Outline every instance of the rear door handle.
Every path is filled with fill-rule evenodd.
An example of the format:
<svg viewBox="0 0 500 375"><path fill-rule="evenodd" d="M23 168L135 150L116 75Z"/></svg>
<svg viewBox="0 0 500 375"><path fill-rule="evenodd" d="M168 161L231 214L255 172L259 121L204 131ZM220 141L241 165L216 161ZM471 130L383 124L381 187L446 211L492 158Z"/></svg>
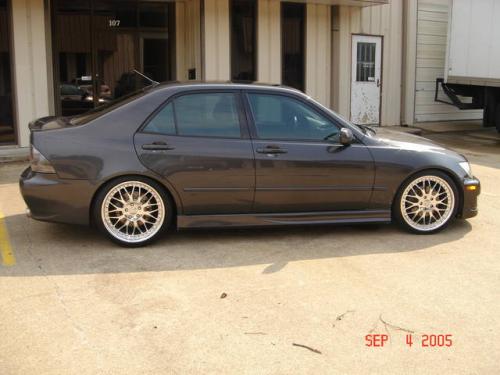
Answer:
<svg viewBox="0 0 500 375"><path fill-rule="evenodd" d="M164 142L154 142L151 144L146 144L142 145L142 149L145 150L172 150L176 148L172 146L171 146Z"/></svg>
<svg viewBox="0 0 500 375"><path fill-rule="evenodd" d="M274 146L270 145L263 148L258 148L257 147L256 152L264 154L285 154L289 151L278 146Z"/></svg>

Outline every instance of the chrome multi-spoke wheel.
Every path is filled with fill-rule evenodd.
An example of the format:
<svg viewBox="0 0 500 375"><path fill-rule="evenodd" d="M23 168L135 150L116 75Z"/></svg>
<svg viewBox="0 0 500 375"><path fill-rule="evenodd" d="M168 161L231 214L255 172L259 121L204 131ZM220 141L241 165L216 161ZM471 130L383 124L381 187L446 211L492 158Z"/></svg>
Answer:
<svg viewBox="0 0 500 375"><path fill-rule="evenodd" d="M149 184L141 181L127 181L118 184L109 189L102 201L101 206L101 219L105 229L113 237L121 242L128 244L138 244L147 241L157 234L161 229L164 223L166 215L165 204L159 191Z"/></svg>
<svg viewBox="0 0 500 375"><path fill-rule="evenodd" d="M431 175L423 175L414 179L406 185L400 196L400 214L405 223L412 229L419 232L432 232L437 230L446 225L453 216L455 212L456 204L456 195L452 186L452 182L447 180L445 176Z"/></svg>

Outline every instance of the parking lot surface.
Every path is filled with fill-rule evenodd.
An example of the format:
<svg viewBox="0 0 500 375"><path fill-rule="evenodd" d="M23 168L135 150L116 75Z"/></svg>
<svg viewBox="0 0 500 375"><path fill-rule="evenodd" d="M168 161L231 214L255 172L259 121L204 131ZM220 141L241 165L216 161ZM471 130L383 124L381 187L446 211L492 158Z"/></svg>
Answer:
<svg viewBox="0 0 500 375"><path fill-rule="evenodd" d="M0 243L3 264L0 268L0 374L222 374L368 373L437 374L500 374L500 229L500 137L492 129L425 134L464 153L472 162L474 174L482 181L479 216L467 221L457 221L442 233L430 236L408 235L392 225L370 226L329 226L273 229L190 231L172 233L148 248L128 249L117 247L90 228L37 222L27 218L24 213L25 206L18 189L17 180L25 164L0 164ZM421 346L424 335L451 335L451 346ZM366 335L370 338L386 338L383 346L367 346Z"/></svg>

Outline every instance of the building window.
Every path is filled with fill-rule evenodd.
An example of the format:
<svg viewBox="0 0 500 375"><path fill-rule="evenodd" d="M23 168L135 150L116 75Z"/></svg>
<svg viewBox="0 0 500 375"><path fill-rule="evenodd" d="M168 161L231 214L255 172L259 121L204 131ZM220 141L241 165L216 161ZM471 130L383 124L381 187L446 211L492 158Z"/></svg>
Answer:
<svg viewBox="0 0 500 375"><path fill-rule="evenodd" d="M357 44L356 81L360 82L375 81L375 75L376 43L358 42Z"/></svg>
<svg viewBox="0 0 500 375"><path fill-rule="evenodd" d="M11 45L9 25L9 16L7 0L0 0L0 145L11 144L16 143L16 134L14 121L13 106L12 84L11 77Z"/></svg>
<svg viewBox="0 0 500 375"><path fill-rule="evenodd" d="M230 7L231 5L231 80L237 82L249 82L256 81L256 29L257 7L257 2L252 0L231 0Z"/></svg>
<svg viewBox="0 0 500 375"><path fill-rule="evenodd" d="M282 84L304 91L305 89L305 36L306 14L306 5L299 3L285 3L281 4L282 62Z"/></svg>

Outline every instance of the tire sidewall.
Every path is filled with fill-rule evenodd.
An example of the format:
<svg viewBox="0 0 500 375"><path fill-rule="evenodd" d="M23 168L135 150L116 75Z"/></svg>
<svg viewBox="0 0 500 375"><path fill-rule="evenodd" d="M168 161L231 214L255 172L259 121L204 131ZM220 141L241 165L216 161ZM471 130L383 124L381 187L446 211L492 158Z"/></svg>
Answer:
<svg viewBox="0 0 500 375"><path fill-rule="evenodd" d="M162 185L149 178L141 176L124 176L112 180L106 183L100 190L96 196L92 209L92 216L93 222L97 229L115 243L125 247L141 247L149 244L155 241L162 236L171 225L173 221L173 213L174 209L172 201ZM104 219L102 216L102 205L106 196L111 189L118 185L130 181L138 181L150 186L158 192L163 202L165 210L165 217L161 228L151 237L143 241L131 243L118 239L109 232L104 224Z"/></svg>
<svg viewBox="0 0 500 375"><path fill-rule="evenodd" d="M408 231L418 234L431 234L436 233L444 229L456 218L460 201L460 197L457 186L454 180L447 174L437 170L425 170L415 174L406 179L399 189L394 200L392 209L393 219L399 226ZM429 231L423 231L410 226L405 220L401 211L401 201L403 193L408 186L415 180L423 176L433 176L438 177L446 181L450 187L454 197L454 206L451 215L445 223L436 229Z"/></svg>

